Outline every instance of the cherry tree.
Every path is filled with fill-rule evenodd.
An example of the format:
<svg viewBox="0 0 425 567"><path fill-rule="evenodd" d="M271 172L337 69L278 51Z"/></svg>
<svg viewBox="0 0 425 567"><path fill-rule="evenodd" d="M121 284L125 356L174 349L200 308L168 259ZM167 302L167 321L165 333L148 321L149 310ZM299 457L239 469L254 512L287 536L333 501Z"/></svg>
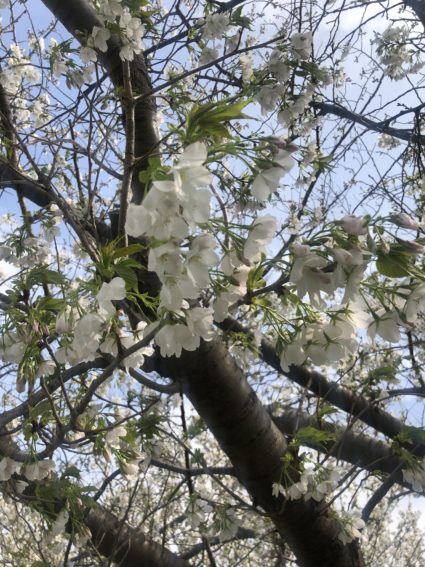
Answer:
<svg viewBox="0 0 425 567"><path fill-rule="evenodd" d="M422 0L244 1L136 0L1 0L0 128L1 236L1 392L0 479L3 496L1 561L3 565L165 567L258 565L328 567L424 565L425 549L416 508L425 488L425 436L423 427L425 274L423 269L425 188L423 88L425 4Z"/></svg>

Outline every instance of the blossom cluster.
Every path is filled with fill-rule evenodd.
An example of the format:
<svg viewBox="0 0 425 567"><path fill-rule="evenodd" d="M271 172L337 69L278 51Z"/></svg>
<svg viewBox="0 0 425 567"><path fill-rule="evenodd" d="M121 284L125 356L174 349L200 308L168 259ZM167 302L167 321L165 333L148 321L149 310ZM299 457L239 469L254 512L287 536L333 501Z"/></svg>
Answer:
<svg viewBox="0 0 425 567"><path fill-rule="evenodd" d="M0 481L7 481L16 473L23 475L28 481L42 480L47 477L54 468L54 462L51 460L43 460L26 463L18 462L11 458L5 456L0 461Z"/></svg>
<svg viewBox="0 0 425 567"><path fill-rule="evenodd" d="M40 79L40 73L31 62L30 58L26 55L21 47L17 43L12 43L9 49L10 53L10 57L7 59L6 64L2 70L0 76L2 84L6 88L8 93L15 96L21 85L22 81L26 80L32 83L38 83Z"/></svg>
<svg viewBox="0 0 425 567"><path fill-rule="evenodd" d="M418 313L425 308L425 284L420 283L412 287L408 282L402 283L388 306L376 301L369 295L366 303L361 292L361 286L368 263L373 259L366 240L368 230L366 218L347 215L342 219L335 222L348 236L345 247L336 246L330 240L326 249L313 249L308 245L295 241L291 248L293 259L288 282L294 285L300 300L308 294L310 306L317 310L314 319L296 327L296 331L290 334L281 352L281 367L286 373L291 365L302 365L309 358L314 364L321 365L337 362L356 352L358 345L357 333L360 328L366 330L369 339L373 342L377 336L390 343L399 343L403 327L408 330L414 327L418 319ZM418 230L419 223L404 213L388 216L389 221L406 230ZM343 294L339 291L340 304L330 307L329 299L334 298L338 290L343 290ZM324 316L324 311L328 311L329 321Z"/></svg>
<svg viewBox="0 0 425 567"><path fill-rule="evenodd" d="M304 113L312 99L315 87L311 82L304 85L298 95L287 97L288 81L290 76L291 64L281 49L275 48L270 55L266 69L273 78L266 81L258 90L255 98L261 107L262 115L277 111L278 121L284 127L290 127L297 118ZM263 167L254 179L251 191L254 197L261 202L268 200L269 196L278 188L281 177L292 169L294 162L289 148L281 148L273 158L269 167ZM293 58L292 65L296 65L310 57L312 50L312 32L292 34L290 42ZM245 82L250 73L247 66L252 62L246 58L240 60Z"/></svg>
<svg viewBox="0 0 425 567"><path fill-rule="evenodd" d="M112 34L110 28L114 29L118 25L121 46L119 54L122 61L132 61L135 55L141 53L143 49L143 44L142 40L145 30L140 18L133 17L128 7L123 5L121 0L98 0L97 5L97 10L100 17L103 21L103 26L94 26L90 35L87 40L86 45L81 48L80 52L80 56L84 63L95 62L97 59L97 51L106 52L108 47L107 43Z"/></svg>
<svg viewBox="0 0 425 567"><path fill-rule="evenodd" d="M307 501L311 499L320 502L338 486L339 474L336 470L321 469L319 472L311 469L306 469L301 475L300 479L286 488L279 483L274 483L272 488L273 496L278 497L280 493L290 500L297 500L302 498Z"/></svg>
<svg viewBox="0 0 425 567"><path fill-rule="evenodd" d="M58 348L54 351L54 359L50 358L43 359L40 353L35 372L36 376L47 376L52 375L56 372L58 364L68 364L73 365L83 362L93 361L103 352L114 356L118 355L119 350L131 348L140 342L147 323L141 322L134 331L126 331L122 328L111 327L111 319L116 315L116 308L112 302L123 300L126 295L124 279L117 277L108 282L103 283L97 295L97 307L91 307L87 299L81 298L74 307L68 306L57 315L56 319L55 332L60 340ZM34 341L34 329L27 325L20 325L17 330L5 333L2 338L0 354L3 361L18 364L26 357ZM143 364L144 357L152 353L152 348L146 344L124 358L122 363L125 368L136 368ZM39 330L49 335L49 329L43 328Z"/></svg>
<svg viewBox="0 0 425 567"><path fill-rule="evenodd" d="M361 532L365 527L366 525L364 521L357 512L343 512L340 514L341 528L338 534L338 538L344 545L356 539L361 538L362 535Z"/></svg>
<svg viewBox="0 0 425 567"><path fill-rule="evenodd" d="M256 218L250 230L249 235L245 242L242 254L238 254L237 250L231 250L226 253L221 263L221 268L224 274L228 279L228 283L220 292L214 302L214 320L221 323L228 315L230 306L242 298L247 293L247 281L252 264L258 261L275 234L276 228L276 219L270 215L265 215Z"/></svg>
<svg viewBox="0 0 425 567"><path fill-rule="evenodd" d="M207 158L207 150L204 144L197 142L186 147L175 165L171 169L173 179L153 182L147 194L140 205L133 204L129 206L126 222L126 230L129 235L137 237L145 235L153 239L150 248L148 262L148 270L156 273L162 285L160 293L160 307L177 314L185 319L185 323L169 324L163 326L154 338L165 356L180 355L182 346L188 350L193 350L199 346L200 337L206 340L212 339L210 327L212 320L211 310L203 307L188 308L187 300L195 300L199 297L200 291L210 284L209 269L218 264L219 258L215 251L216 245L214 237L210 234L205 232L193 236L193 232L199 225L203 225L209 220L211 192L208 187L211 181L211 175L203 164ZM182 250L182 244L187 239L187 250Z"/></svg>
<svg viewBox="0 0 425 567"><path fill-rule="evenodd" d="M400 80L410 73L417 73L424 65L419 51L415 51L407 49L407 42L410 31L405 25L404 27L391 25L381 34L376 37L375 42L377 45L377 52L380 57L380 63L384 66L385 72L389 77L395 80Z"/></svg>
<svg viewBox="0 0 425 567"><path fill-rule="evenodd" d="M197 23L202 27L202 40L206 42L213 40L219 40L225 35L229 28L230 24L230 20L229 13L224 12L207 15L205 19L199 19ZM209 45L205 45L203 48L198 61L198 65L204 65L218 58L219 54L218 50L213 43L213 46Z"/></svg>

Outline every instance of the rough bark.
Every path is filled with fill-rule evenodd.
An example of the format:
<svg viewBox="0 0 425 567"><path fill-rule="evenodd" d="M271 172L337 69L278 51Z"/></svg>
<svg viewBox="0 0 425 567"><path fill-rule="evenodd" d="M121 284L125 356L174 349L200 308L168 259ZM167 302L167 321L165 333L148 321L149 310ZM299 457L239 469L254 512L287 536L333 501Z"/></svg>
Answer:
<svg viewBox="0 0 425 567"><path fill-rule="evenodd" d="M207 343L203 342L196 353L184 352L179 359L171 359L163 364L169 368L167 374L181 382L183 391L189 399L233 464L238 478L250 493L254 504L266 511L281 535L295 553L300 566L305 567L362 567L364 564L357 541L344 546L338 538L339 527L332 515L322 504L305 500L290 501L272 496L272 484L281 480L282 458L287 448L286 440L248 383L243 373L220 340ZM293 480L296 480L296 469L292 469Z"/></svg>
<svg viewBox="0 0 425 567"><path fill-rule="evenodd" d="M157 543L150 540L139 530L130 527L104 508L98 506L87 514L85 522L92 534L92 541L98 551L103 555L110 558L121 567L190 567L190 562L169 551Z"/></svg>

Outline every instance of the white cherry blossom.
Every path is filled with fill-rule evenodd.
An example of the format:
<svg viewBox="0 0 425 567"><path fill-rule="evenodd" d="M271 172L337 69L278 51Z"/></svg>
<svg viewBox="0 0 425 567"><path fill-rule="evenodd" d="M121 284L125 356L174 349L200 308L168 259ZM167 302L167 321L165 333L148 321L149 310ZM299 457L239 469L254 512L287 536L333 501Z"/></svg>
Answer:
<svg viewBox="0 0 425 567"><path fill-rule="evenodd" d="M148 260L148 270L156 273L161 278L166 275L179 276L182 271L183 262L180 253L180 249L175 241L170 241L162 245L150 248Z"/></svg>
<svg viewBox="0 0 425 567"><path fill-rule="evenodd" d="M186 274L176 275L171 275L165 274L162 279L162 285L160 295L161 305L171 311L179 311L183 304L183 300L188 299L196 299L199 294L199 289Z"/></svg>
<svg viewBox="0 0 425 567"><path fill-rule="evenodd" d="M0 462L0 481L7 481L11 478L13 474L17 473L20 469L22 464L4 455Z"/></svg>
<svg viewBox="0 0 425 567"><path fill-rule="evenodd" d="M278 108L280 100L283 94L284 90L284 86L280 84L267 84L262 86L256 95L256 101L260 104L261 108L261 113L264 115L274 111Z"/></svg>
<svg viewBox="0 0 425 567"><path fill-rule="evenodd" d="M120 0L101 0L100 5L100 12L108 18L112 18L112 21L123 12L123 7Z"/></svg>
<svg viewBox="0 0 425 567"><path fill-rule="evenodd" d="M242 53L239 58L240 62L240 66L242 71L242 79L243 83L249 83L250 80L253 72L252 67L253 67L253 63L252 56L248 53Z"/></svg>
<svg viewBox="0 0 425 567"><path fill-rule="evenodd" d="M219 53L217 49L212 47L205 46L202 51L199 58L198 63L199 66L205 65L219 58Z"/></svg>
<svg viewBox="0 0 425 567"><path fill-rule="evenodd" d="M208 234L196 236L191 243L189 252L186 256L185 264L188 275L199 289L210 285L209 268L214 266L219 262L219 258L214 249L216 246L216 242L212 235Z"/></svg>
<svg viewBox="0 0 425 567"><path fill-rule="evenodd" d="M425 309L425 283L422 283L413 288L407 299L404 307L404 311L407 321L411 323L416 323L418 319L419 313Z"/></svg>
<svg viewBox="0 0 425 567"><path fill-rule="evenodd" d="M280 180L284 173L284 171L279 167L271 167L257 174L253 181L252 185L251 190L252 195L257 199L262 202L267 200L272 193L278 188Z"/></svg>
<svg viewBox="0 0 425 567"><path fill-rule="evenodd" d="M155 334L155 343L160 347L161 356L167 357L174 356L180 357L182 349L193 351L199 347L200 341L199 336L194 335L190 329L184 324L179 323L174 325L165 325Z"/></svg>
<svg viewBox="0 0 425 567"><path fill-rule="evenodd" d="M54 469L54 462L51 460L43 460L25 464L22 471L24 475L29 481L42 480Z"/></svg>
<svg viewBox="0 0 425 567"><path fill-rule="evenodd" d="M271 54L268 64L268 68L275 76L278 81L283 83L286 82L289 77L290 69L282 59L282 53L276 48Z"/></svg>
<svg viewBox="0 0 425 567"><path fill-rule="evenodd" d="M112 303L115 299L116 301L125 299L126 294L125 287L125 281L120 277L115 277L108 283L104 282L102 285L100 290L97 295L97 298L101 314L105 314L107 316L111 316L115 314L116 310Z"/></svg>
<svg viewBox="0 0 425 567"><path fill-rule="evenodd" d="M217 322L221 322L225 320L229 315L229 306L234 303L242 297L246 292L246 285L236 286L232 285L224 291L219 294L214 301L213 305L214 313L214 320Z"/></svg>
<svg viewBox="0 0 425 567"><path fill-rule="evenodd" d="M189 329L193 334L200 337L206 341L211 341L214 335L212 326L213 324L213 308L195 307L186 311L185 314L186 322Z"/></svg>
<svg viewBox="0 0 425 567"><path fill-rule="evenodd" d="M245 258L253 262L260 261L261 253L265 251L266 246L270 243L275 233L277 224L275 217L271 215L267 215L260 217L256 217L244 246L243 253Z"/></svg>
<svg viewBox="0 0 425 567"><path fill-rule="evenodd" d="M396 214L390 215L390 219L393 223L402 228L412 230L417 230L421 227L420 223L405 213L400 213Z"/></svg>
<svg viewBox="0 0 425 567"><path fill-rule="evenodd" d="M393 310L387 311L383 308L375 312L372 323L369 325L368 334L372 341L376 335L389 342L394 343L398 343L400 340L400 330L399 326L400 322L400 318L397 312Z"/></svg>
<svg viewBox="0 0 425 567"><path fill-rule="evenodd" d="M354 215L346 215L339 222L345 232L350 235L355 235L355 236L367 234L367 227L365 219L362 217L358 217Z"/></svg>
<svg viewBox="0 0 425 567"><path fill-rule="evenodd" d="M299 33L296 33L291 36L291 46L295 56L300 60L304 60L309 58L312 52L312 32L303 32Z"/></svg>
<svg viewBox="0 0 425 567"><path fill-rule="evenodd" d="M280 366L284 372L289 372L290 367L291 365L300 366L306 361L307 355L304 350L304 346L305 340L300 336L289 343L282 352L280 358Z"/></svg>
<svg viewBox="0 0 425 567"><path fill-rule="evenodd" d="M203 31L202 35L202 39L206 41L214 39L220 39L226 32L228 28L229 24L229 14L225 12L220 13L211 14L206 17L206 22Z"/></svg>
<svg viewBox="0 0 425 567"><path fill-rule="evenodd" d="M104 319L98 313L87 313L78 321L75 327L74 336L71 346L68 350L67 355L68 359L71 364L75 364L81 362L93 360L96 358L97 352L101 338L101 331L104 324Z"/></svg>
<svg viewBox="0 0 425 567"><path fill-rule="evenodd" d="M111 32L105 27L94 26L92 32L91 38L93 43L93 47L97 49L102 52L106 52L108 48L107 43L111 36Z"/></svg>
<svg viewBox="0 0 425 567"><path fill-rule="evenodd" d="M80 57L82 61L86 64L90 62L96 62L97 60L97 55L96 51L92 48L87 46L83 46L80 50Z"/></svg>

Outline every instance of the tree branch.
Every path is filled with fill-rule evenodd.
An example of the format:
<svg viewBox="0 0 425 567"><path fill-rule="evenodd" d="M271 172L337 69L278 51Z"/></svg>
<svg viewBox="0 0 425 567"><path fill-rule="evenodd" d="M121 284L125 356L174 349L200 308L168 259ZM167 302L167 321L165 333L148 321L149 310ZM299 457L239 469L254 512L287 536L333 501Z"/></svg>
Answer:
<svg viewBox="0 0 425 567"><path fill-rule="evenodd" d="M147 538L140 530L130 527L104 508L97 505L94 509L90 510L85 518L85 522L92 535L92 541L97 550L103 555L110 558L121 567L191 567L187 561L166 549L161 545Z"/></svg>
<svg viewBox="0 0 425 567"><path fill-rule="evenodd" d="M358 124L365 127L367 130L389 135L395 138L409 142L418 142L422 145L425 145L425 136L421 135L419 136L409 129L402 129L394 128L389 125L391 118L382 122L375 122L370 119L355 113L335 103L319 102L311 102L310 107L319 111L319 115L331 114ZM416 111L413 108L411 112Z"/></svg>
<svg viewBox="0 0 425 567"><path fill-rule="evenodd" d="M280 360L275 348L268 340L262 338L260 355L263 361L279 373L287 377L292 381L309 390L320 398L330 403L392 439L399 435L404 424L368 400L335 383L330 381L319 372L304 367L291 365L289 372L284 372L280 365ZM249 330L232 318L227 318L218 326L224 330L230 332L234 331L249 334ZM417 456L425 456L425 447L421 446L410 450Z"/></svg>
<svg viewBox="0 0 425 567"><path fill-rule="evenodd" d="M402 469L406 466L403 460L394 452L390 446L376 438L325 422L321 421L307 413L290 408L285 410L278 416L272 415L272 419L282 432L293 437L299 428L312 427L329 433L335 437L323 442L319 445L306 443L306 445L318 451L371 472L380 472L391 476L394 482L407 488L411 488L410 484L403 479Z"/></svg>
<svg viewBox="0 0 425 567"><path fill-rule="evenodd" d="M223 540L216 536L208 539L210 545L213 546L230 542L237 540L254 539L258 538L258 534L253 530L241 527L238 527L236 534L232 538ZM204 543L200 543L195 545L190 549L182 554L183 558L188 560L194 557L199 553L203 551L204 547Z"/></svg>
<svg viewBox="0 0 425 567"><path fill-rule="evenodd" d="M424 0L404 0L404 2L405 6L411 8L421 22L425 29L425 4Z"/></svg>

